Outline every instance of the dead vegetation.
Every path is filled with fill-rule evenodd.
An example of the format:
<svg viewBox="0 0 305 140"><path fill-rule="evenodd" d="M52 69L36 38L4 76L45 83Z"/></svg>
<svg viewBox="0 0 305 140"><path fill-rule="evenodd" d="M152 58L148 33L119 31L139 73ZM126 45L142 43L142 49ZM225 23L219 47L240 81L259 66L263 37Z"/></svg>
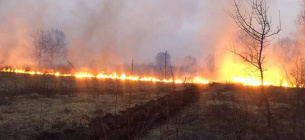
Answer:
<svg viewBox="0 0 305 140"><path fill-rule="evenodd" d="M246 87L241 85L212 83L212 84L199 87L200 96L193 96L197 99L186 100L192 91L188 91L189 85L176 85L174 91L172 85L163 85L159 83L134 82L130 91L129 81L87 79L77 80L70 77L59 78L46 76L39 77L19 74L1 73L1 77L0 134L0 138L11 139L29 139L34 138L73 139L75 135L79 138L120 139L163 139L302 139L305 135L305 102L304 89L300 88L264 87L270 103L270 109L273 115L272 122L274 127L270 128L265 125L267 123L265 117L267 113L265 109L259 106L261 100L260 87Z"/></svg>
<svg viewBox="0 0 305 140"><path fill-rule="evenodd" d="M137 139L142 138L151 127L156 126L161 123L167 121L169 116L173 116L179 112L181 108L188 104L197 100L198 98L198 89L194 86L189 86L186 90L177 92L173 92L157 99L158 100L151 100L145 104L139 105L137 104L133 107L129 108L125 111L120 111L117 115L113 115L109 113L102 117L100 116L94 118L90 121L88 126L77 127L72 129L66 129L61 132L53 133L45 132L35 137L34 139L109 139L113 140L138 138Z"/></svg>
<svg viewBox="0 0 305 140"><path fill-rule="evenodd" d="M103 116L108 113L116 114L118 112L125 110L130 103L131 108L137 104L141 105L151 100L155 100L166 95L170 91L157 84L138 82L133 82L132 92L130 94L129 81L108 80L88 79L77 79L70 77L38 76L34 75L28 75L8 73L1 73L0 94L0 137L7 139L28 139L32 137L32 135L37 135L44 131L53 132L59 132L69 128L74 128L82 126L88 126L90 121L97 116Z"/></svg>
<svg viewBox="0 0 305 140"><path fill-rule="evenodd" d="M161 130L157 127L148 132L148 134L144 139L150 140L153 139L304 139L305 127L304 123L305 117L304 107L305 99L303 93L301 98L297 94L296 89L292 88L272 87L266 87L266 94L270 100L270 105L273 116L272 123L274 124L274 128L270 128L265 125L267 120L265 118L267 111L257 105L260 103L260 87L246 87L239 85L220 85L214 85L202 91L198 101L184 109L180 115L171 119L169 123L169 128L167 129L165 124L159 127L163 129Z"/></svg>

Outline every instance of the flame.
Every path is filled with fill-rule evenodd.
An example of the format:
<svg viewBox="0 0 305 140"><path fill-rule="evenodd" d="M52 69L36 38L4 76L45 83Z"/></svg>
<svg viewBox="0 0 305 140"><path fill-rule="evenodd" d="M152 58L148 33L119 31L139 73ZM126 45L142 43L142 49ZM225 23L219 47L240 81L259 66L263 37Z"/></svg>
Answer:
<svg viewBox="0 0 305 140"><path fill-rule="evenodd" d="M200 77L198 76L194 78L196 79L193 80L193 84L194 83L207 84L211 82L207 80L204 80Z"/></svg>
<svg viewBox="0 0 305 140"><path fill-rule="evenodd" d="M143 77L138 76L126 75L125 73L119 74L118 75L115 71L111 74L106 74L103 72L101 72L96 75L86 72L81 72L74 74L63 74L59 72L50 72L32 71L28 71L20 69L2 69L4 70L0 70L0 72L6 72L17 73L35 75L52 75L58 77L62 76L75 77L79 79L86 78L108 79L110 79L129 80L136 81L159 82L170 83L182 83L187 82L178 78L176 79L160 79L150 76L141 76ZM233 77L229 80L235 83L240 83L246 86L258 86L262 84L259 78L252 76L231 76ZM287 81L283 80L274 80L275 78L270 77L270 72L266 79L264 80L263 85L268 86L277 86L290 87L294 87L290 85L289 85ZM207 80L199 76L197 76L192 79L187 81L189 83L205 84L209 84L212 80ZM274 76L274 72L273 74L274 77L277 77L277 75Z"/></svg>
<svg viewBox="0 0 305 140"><path fill-rule="evenodd" d="M82 72L84 73L79 73L74 75L75 77L80 78L91 78L95 77L95 76L86 72Z"/></svg>
<svg viewBox="0 0 305 140"><path fill-rule="evenodd" d="M245 77L233 77L233 82L236 83L242 83L243 85L250 86L260 86L262 81L257 78L252 77L248 76ZM276 86L289 87L293 87L295 86L289 85L287 81L283 81L277 80L275 82L268 78L269 79L267 79L263 81L263 85L268 86Z"/></svg>
<svg viewBox="0 0 305 140"><path fill-rule="evenodd" d="M268 69L264 69L264 78L263 82L261 82L260 75L259 71L255 68L249 64L246 63L233 56L231 55L233 54L229 54L223 57L226 58L222 60L220 69L218 70L219 75L218 79L221 79L233 82L234 83L240 83L246 86L259 86L263 84L265 86L274 86L291 87L295 87L294 85L290 85L288 81L285 77L285 72L282 67L282 66L276 63L276 61L269 61L264 65L266 65Z"/></svg>
<svg viewBox="0 0 305 140"><path fill-rule="evenodd" d="M73 76L80 79L83 78L88 78L107 79L116 79L123 80L142 81L155 82L174 83L182 83L184 82L180 79L175 79L174 81L171 77L171 79L161 79L163 80L154 77L148 76L138 77L140 76L128 76L124 73L123 73L120 75L115 72L111 74L104 74L104 72L101 72L96 75L86 72L82 72L74 74L62 74L59 72L53 72L55 73L50 72L32 71L28 71L20 69L13 69L15 70L9 69L2 69L4 70L0 70L0 72L5 72L18 73L34 75L53 75L58 77L59 76L68 76L72 77ZM196 80L193 80L193 83L199 83L206 84L209 82L204 82Z"/></svg>

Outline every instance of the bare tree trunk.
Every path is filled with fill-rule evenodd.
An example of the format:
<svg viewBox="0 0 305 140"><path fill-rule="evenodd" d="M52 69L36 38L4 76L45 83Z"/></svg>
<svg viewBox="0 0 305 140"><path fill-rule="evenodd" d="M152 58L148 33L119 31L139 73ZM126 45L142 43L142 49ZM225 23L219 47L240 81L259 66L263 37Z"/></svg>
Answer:
<svg viewBox="0 0 305 140"><path fill-rule="evenodd" d="M163 73L160 63L158 63L161 74L161 78L163 78Z"/></svg>
<svg viewBox="0 0 305 140"><path fill-rule="evenodd" d="M261 90L262 98L259 104L259 108L262 101L264 101L266 106L267 116L266 114L267 120L267 126L270 127L272 126L272 115L270 109L270 105L268 100L268 96L266 96L264 86L264 74L263 76L264 69L263 65L266 57L263 53L264 48L269 45L269 38L277 34L281 31L281 24L277 27L276 31L272 31L271 26L271 20L267 15L269 7L266 4L266 0L252 0L248 3L251 8L251 12L247 12L243 13L241 11L241 1L234 0L234 9L233 13L229 11L229 15L233 18L240 29L249 36L251 40L246 40L243 38L241 38L241 42L242 42L245 50L239 52L234 49L229 50L238 56L246 62L250 64L256 68L260 72L261 82Z"/></svg>

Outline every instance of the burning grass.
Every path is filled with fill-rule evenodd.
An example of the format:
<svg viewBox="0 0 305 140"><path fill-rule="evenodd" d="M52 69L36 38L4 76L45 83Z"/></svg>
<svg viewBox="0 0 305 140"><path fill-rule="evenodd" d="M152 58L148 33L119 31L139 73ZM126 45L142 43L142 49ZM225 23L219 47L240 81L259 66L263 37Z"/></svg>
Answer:
<svg viewBox="0 0 305 140"><path fill-rule="evenodd" d="M89 72L85 72L69 73L63 74L57 71L51 70L36 71L27 69L15 69L11 67L6 67L8 68L3 68L0 72L13 73L25 74L30 75L44 75L60 77L69 77L81 79L88 78L95 78L104 80L107 79L128 80L135 81L152 82L156 82L173 83L180 84L186 82L190 83L203 84L207 84L212 83L215 81L213 80L206 80L205 78L198 76L189 77L189 76L190 75L177 78L170 77L172 78L166 79L158 78L154 76L140 76L126 75L125 73L119 74L116 72L111 73L113 74L105 74L104 72L100 72L97 74L93 74ZM235 83L240 83L246 86L259 86L262 84L259 78L255 76L248 75L244 76L246 75L241 76L242 71L238 71L236 73L240 76L231 75L227 80L232 82ZM277 73L278 74L273 74L273 73L269 71L266 75L263 85L268 86L273 86L292 87L296 87L296 85L292 85L292 83L286 82L288 81L284 78L279 77L283 77Z"/></svg>
<svg viewBox="0 0 305 140"><path fill-rule="evenodd" d="M128 77L125 73L119 74L118 75L115 71L111 74L106 74L103 72L99 72L99 73L95 75L91 73L87 72L79 72L74 74L68 73L70 74L63 74L59 72L50 72L50 70L45 70L44 72L40 71L35 71L20 69L7 68L3 68L0 72L13 73L25 74L30 75L47 75L59 77L69 77L82 79L83 78L90 78L105 79L109 79L128 80L134 81L153 82L173 83L175 83L180 84L184 82L181 79L177 78L176 79L172 78L167 79L165 78L163 79L157 78L153 76L135 76L129 75ZM187 82L203 84L207 84L211 82L207 80L204 80L204 78L197 76L192 79L188 79L188 81Z"/></svg>

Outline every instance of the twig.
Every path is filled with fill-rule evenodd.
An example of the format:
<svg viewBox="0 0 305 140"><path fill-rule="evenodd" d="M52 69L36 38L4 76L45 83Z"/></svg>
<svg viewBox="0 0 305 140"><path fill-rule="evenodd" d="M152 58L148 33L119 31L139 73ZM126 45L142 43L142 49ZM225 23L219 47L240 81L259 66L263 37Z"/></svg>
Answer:
<svg viewBox="0 0 305 140"><path fill-rule="evenodd" d="M68 62L72 67L75 71L76 70L77 73L79 73L79 72L73 65L69 60Z"/></svg>

